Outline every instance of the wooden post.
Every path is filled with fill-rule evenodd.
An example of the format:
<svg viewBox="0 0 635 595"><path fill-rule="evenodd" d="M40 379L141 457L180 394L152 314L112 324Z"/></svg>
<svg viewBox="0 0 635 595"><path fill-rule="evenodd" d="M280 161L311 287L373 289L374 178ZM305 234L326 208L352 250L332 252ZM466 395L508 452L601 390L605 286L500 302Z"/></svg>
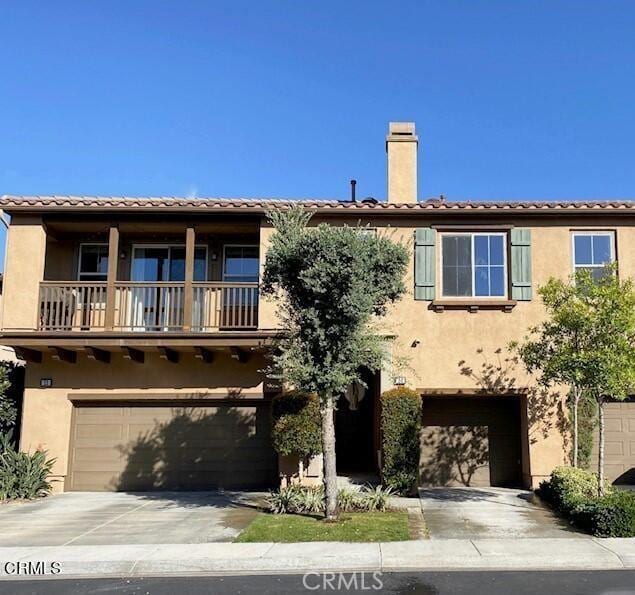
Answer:
<svg viewBox="0 0 635 595"><path fill-rule="evenodd" d="M105 330L109 331L113 330L114 326L116 295L116 289L115 285L117 278L117 274L119 254L119 230L117 226L111 226L109 232L109 242L108 261L107 278L106 301L105 324Z"/></svg>
<svg viewBox="0 0 635 595"><path fill-rule="evenodd" d="M195 258L195 231L193 227L187 227L186 232L185 262L184 298L183 307L183 331L189 331L192 326L193 301L194 297L193 288L194 264Z"/></svg>

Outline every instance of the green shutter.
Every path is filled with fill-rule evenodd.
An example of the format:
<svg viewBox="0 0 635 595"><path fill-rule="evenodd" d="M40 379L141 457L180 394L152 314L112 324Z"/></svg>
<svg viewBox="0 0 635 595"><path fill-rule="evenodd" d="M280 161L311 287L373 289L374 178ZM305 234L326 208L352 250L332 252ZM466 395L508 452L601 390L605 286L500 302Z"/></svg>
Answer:
<svg viewBox="0 0 635 595"><path fill-rule="evenodd" d="M511 241L511 295L512 299L522 301L528 301L532 299L532 282L531 243L531 230L527 228L513 228L510 235Z"/></svg>
<svg viewBox="0 0 635 595"><path fill-rule="evenodd" d="M415 300L433 300L435 296L436 263L435 259L436 231L431 228L421 228L415 230L415 289L414 294Z"/></svg>

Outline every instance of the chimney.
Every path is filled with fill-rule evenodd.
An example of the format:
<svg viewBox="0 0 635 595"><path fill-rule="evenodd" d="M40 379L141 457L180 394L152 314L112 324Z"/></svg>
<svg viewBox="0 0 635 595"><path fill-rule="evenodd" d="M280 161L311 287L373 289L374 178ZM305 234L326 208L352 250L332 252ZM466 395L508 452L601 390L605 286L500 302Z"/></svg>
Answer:
<svg viewBox="0 0 635 595"><path fill-rule="evenodd" d="M387 198L389 203L417 203L417 156L418 138L415 132L415 122L390 122L388 134L386 138L388 190Z"/></svg>

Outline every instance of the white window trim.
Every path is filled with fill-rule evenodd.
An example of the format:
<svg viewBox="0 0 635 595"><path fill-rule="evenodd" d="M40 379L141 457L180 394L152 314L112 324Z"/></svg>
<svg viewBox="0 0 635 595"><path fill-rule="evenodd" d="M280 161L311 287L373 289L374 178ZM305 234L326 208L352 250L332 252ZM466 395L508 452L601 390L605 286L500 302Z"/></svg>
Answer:
<svg viewBox="0 0 635 595"><path fill-rule="evenodd" d="M610 243L610 261L608 264L612 264L616 261L615 238L615 231L599 230L592 230L586 231L582 230L579 230L571 232L571 260L573 273L576 273L578 269L587 269L602 268L606 267L608 263L598 264L576 264L575 243L575 238L579 236L608 236Z"/></svg>
<svg viewBox="0 0 635 595"><path fill-rule="evenodd" d="M84 247L93 246L104 246L108 248L109 244L106 242L84 242L79 244L79 251L77 273L77 281L88 281L92 278L100 277L104 275L104 273L82 272L82 255ZM99 282L106 282L104 281L96 281Z"/></svg>
<svg viewBox="0 0 635 595"><path fill-rule="evenodd" d="M132 246L130 264L130 278L132 275L134 264L135 250L138 248L144 249L145 248L168 248L169 251L172 248L182 248L186 247L185 243L171 243L167 244L163 243L143 243L139 244L133 244ZM203 248L205 251L205 274L204 272L205 281L199 281L205 283L208 279L208 246L205 244L195 244L195 248ZM167 281L167 283L173 282L176 283L180 283L180 281ZM171 259L171 254L169 253L169 259ZM157 281L158 283L163 281Z"/></svg>
<svg viewBox="0 0 635 595"><path fill-rule="evenodd" d="M440 295L443 300L455 300L459 301L468 299L471 300L504 300L508 299L508 260L507 256L508 248L507 232L491 232L485 231L463 232L447 232L439 233L439 279ZM503 238L503 256L504 288L504 294L499 296L479 296L475 295L475 269L474 256L475 252L474 247L474 239L476 235L495 236L499 236ZM448 296L444 294L443 281L443 236L467 236L471 238L471 288L472 296Z"/></svg>
<svg viewBox="0 0 635 595"><path fill-rule="evenodd" d="M260 268L260 253L258 244L223 244L222 269L222 281L232 282L231 278L228 279L225 268L226 260L226 248L256 248L258 252L258 262ZM238 274L233 276L239 276ZM257 276L260 277L260 275Z"/></svg>

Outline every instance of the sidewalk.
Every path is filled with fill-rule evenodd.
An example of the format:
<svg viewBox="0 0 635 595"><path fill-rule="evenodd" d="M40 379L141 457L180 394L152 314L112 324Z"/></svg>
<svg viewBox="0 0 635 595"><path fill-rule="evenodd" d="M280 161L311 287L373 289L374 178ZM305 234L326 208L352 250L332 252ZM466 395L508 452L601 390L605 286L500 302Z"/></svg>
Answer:
<svg viewBox="0 0 635 595"><path fill-rule="evenodd" d="M28 562L43 562L47 569L52 561L60 564L61 571L55 578L67 578L73 576L149 576L153 575L291 573L331 571L395 571L505 569L538 570L607 569L635 568L635 539L548 538L522 539L498 539L468 540L459 539L379 543L357 543L323 542L284 544L262 543L247 544L227 543L212 543L191 545L55 546L0 548L0 579L34 578L22 572L16 574L15 563L20 561L22 569L29 568Z"/></svg>

